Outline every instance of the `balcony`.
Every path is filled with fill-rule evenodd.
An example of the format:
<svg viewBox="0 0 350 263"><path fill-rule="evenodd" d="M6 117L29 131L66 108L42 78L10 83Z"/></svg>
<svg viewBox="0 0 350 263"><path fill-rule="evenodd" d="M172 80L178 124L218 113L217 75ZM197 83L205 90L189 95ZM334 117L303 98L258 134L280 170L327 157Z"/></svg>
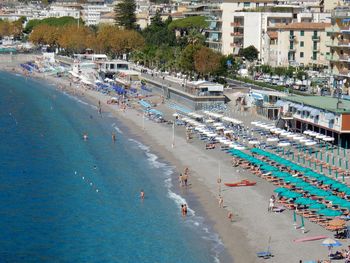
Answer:
<svg viewBox="0 0 350 263"><path fill-rule="evenodd" d="M350 31L350 26L344 26L340 27L341 34L342 33L345 31L348 32Z"/></svg>
<svg viewBox="0 0 350 263"><path fill-rule="evenodd" d="M326 41L326 46L329 47L340 47L345 48L349 47L350 49L350 41L348 40L342 40L344 41L338 40L340 41L334 40L330 40L332 41Z"/></svg>
<svg viewBox="0 0 350 263"><path fill-rule="evenodd" d="M320 36L314 35L312 37L313 42L314 41L320 41Z"/></svg>
<svg viewBox="0 0 350 263"><path fill-rule="evenodd" d="M289 35L289 39L290 41L294 41L295 40L295 36L293 35Z"/></svg>
<svg viewBox="0 0 350 263"><path fill-rule="evenodd" d="M230 24L232 27L243 27L245 26L241 23L237 22L234 22Z"/></svg>
<svg viewBox="0 0 350 263"><path fill-rule="evenodd" d="M241 32L233 32L232 31L231 36L236 37L243 37L244 34Z"/></svg>
<svg viewBox="0 0 350 263"><path fill-rule="evenodd" d="M295 46L289 46L289 52L296 52L296 50Z"/></svg>

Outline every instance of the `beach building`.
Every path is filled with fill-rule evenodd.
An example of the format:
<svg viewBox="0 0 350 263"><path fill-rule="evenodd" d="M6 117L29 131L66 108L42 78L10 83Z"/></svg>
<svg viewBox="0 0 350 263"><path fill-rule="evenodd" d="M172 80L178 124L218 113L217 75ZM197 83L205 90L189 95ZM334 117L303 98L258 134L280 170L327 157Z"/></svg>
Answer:
<svg viewBox="0 0 350 263"><path fill-rule="evenodd" d="M350 145L350 101L344 100L339 101L337 98L322 96L306 96L293 95L281 98L281 100L277 102L281 110L281 118L282 122L285 122L289 129L300 132L307 130L314 131L335 138L335 144L341 143L343 147L346 145Z"/></svg>
<svg viewBox="0 0 350 263"><path fill-rule="evenodd" d="M333 84L334 88L341 88L344 94L350 94L349 84L350 80L350 14L350 6L343 6L335 9L332 13L332 26L327 29L327 31L330 35L330 39L326 43L329 48L330 48L330 52L327 58L329 62L329 66L330 70L334 77L334 82Z"/></svg>
<svg viewBox="0 0 350 263"><path fill-rule="evenodd" d="M276 102L283 98L284 98L288 95L285 93L275 91L261 90L250 90L250 91L246 96L245 102L246 100L247 104L248 105L246 106L251 107L252 111L259 115L263 116L271 120L277 120L279 117L280 106Z"/></svg>
<svg viewBox="0 0 350 263"><path fill-rule="evenodd" d="M278 25L278 37L277 66L289 66L287 65L299 66L316 65L321 67L325 67L329 64L326 59L326 55L329 51L329 49L326 45L326 40L328 39L327 32L324 30L331 25L329 23L298 22L294 23Z"/></svg>

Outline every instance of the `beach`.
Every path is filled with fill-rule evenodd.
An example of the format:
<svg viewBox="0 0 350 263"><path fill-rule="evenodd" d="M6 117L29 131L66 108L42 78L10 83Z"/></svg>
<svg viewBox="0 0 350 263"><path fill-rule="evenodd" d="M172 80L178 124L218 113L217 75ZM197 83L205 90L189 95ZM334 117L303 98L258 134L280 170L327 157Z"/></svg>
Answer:
<svg viewBox="0 0 350 263"><path fill-rule="evenodd" d="M307 221L305 223L306 234L302 233L300 229L295 229L293 225L293 214L287 210L281 214L267 212L268 201L275 187L271 184L243 170L231 166L231 160L229 156L220 150L206 151L203 143L195 139L190 143L186 141L184 126L175 127L174 143L172 139L173 130L171 125L155 123L149 120L143 121L142 114L133 109L129 109L124 112L116 105L106 103L109 97L98 92L74 85L70 87L68 79L49 76L44 77L38 73L34 77L43 79L47 82L55 84L59 90L66 92L96 106L101 102L103 115L108 112L112 114L126 126L128 131L145 145L150 146L151 151L160 156L177 168L173 179L187 166L190 170L190 187L179 189L183 196L194 193L201 207L224 243L226 250L230 255L228 262L260 262L264 260L256 258L256 252L267 250L269 245L274 256L268 262L295 262L327 258L327 249L321 246L319 241L304 243L294 243L293 240L303 237L321 235L331 236L332 234L319 226ZM222 187L225 209L219 208L218 201L218 187L217 180L219 176L219 170L223 182L232 182L247 178L258 182L255 187L233 188ZM160 104L156 107L167 115L170 119L173 112L164 105ZM1 69L10 71L18 64L18 60L12 63L7 63L5 68L1 62ZM228 220L227 215L229 211L233 212L233 223Z"/></svg>

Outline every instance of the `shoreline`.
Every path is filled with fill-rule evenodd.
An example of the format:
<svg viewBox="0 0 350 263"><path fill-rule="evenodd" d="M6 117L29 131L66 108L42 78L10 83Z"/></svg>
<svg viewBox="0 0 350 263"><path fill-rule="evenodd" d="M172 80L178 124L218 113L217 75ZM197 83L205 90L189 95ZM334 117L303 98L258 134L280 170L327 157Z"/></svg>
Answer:
<svg viewBox="0 0 350 263"><path fill-rule="evenodd" d="M122 115L121 112L107 104L106 101L101 101L102 106L104 106L104 113L111 113L113 117L117 119L127 130L130 137L149 147L151 152L156 155L164 162L173 167L174 171L172 178L174 184L172 188L178 194L185 198L192 207L193 197L195 204L195 211L200 213L205 216L205 225L209 225L212 231L219 236L224 247L224 251L219 253L220 262L241 262L241 260L247 261L247 259L231 252L233 250L240 246L233 247L227 236L225 243L223 236L227 233L232 224L228 221L222 222L222 218L225 218L227 213L218 207L216 202L212 196L207 196L203 195L203 191L209 191L201 181L194 176L191 176L191 186L186 189L179 188L175 182L177 182L177 175L182 171L185 166L181 161L177 160L175 156L152 138L148 133L143 131L131 120ZM14 66L0 67L0 71L4 71L13 74L18 74L24 77L28 77L37 81L42 81L49 85L54 85L54 88L60 92L66 92L70 95L75 97L97 107L99 99L91 94L92 91L77 87L69 87L69 81L64 78L57 78L53 76L45 77L36 73L35 75L25 76L17 66L13 71ZM78 90L85 95L80 95L75 92ZM149 121L153 126L158 124ZM245 245L240 250L244 250ZM134 109L129 109L128 111L132 110L137 111ZM227 243L231 244L228 247Z"/></svg>
<svg viewBox="0 0 350 263"><path fill-rule="evenodd" d="M201 143L195 139L193 143L186 143L183 127L175 127L175 147L172 149L170 140L172 132L171 127L145 120L145 131L142 130L142 116L134 109L128 109L125 114L117 106L105 104L107 96L92 90L86 90L81 87L69 87L69 80L52 76L44 77L37 74L29 77L54 85L56 89L61 90L60 86L64 86L64 90L70 94L82 99L77 93L84 93L83 98L96 106L100 100L103 106L103 111L108 111L122 123L130 132L132 136L136 136L141 142L150 147L151 151L176 168L175 172L180 172L185 167L189 167L192 172L190 178L192 185L189 192L194 195L199 204L200 211L204 211L215 232L218 233L225 246L225 251L230 257L227 262L261 262L265 260L257 258L255 252L266 251L270 237L272 239L271 248L275 257L268 260L272 262L299 262L299 260L315 260L327 258L327 250L321 247L319 242L311 242L302 244L294 243L293 240L308 235L325 235L329 236L333 234L306 220L307 234L303 234L293 227L292 214L289 210L281 214L266 213L268 199L275 187L271 184L244 171L231 166L229 156L219 151L205 151ZM218 162L221 166L221 173L223 180L228 181L252 178L258 183L258 187L234 189L223 188L223 193L227 210L218 207L217 196L218 190L216 181L218 174ZM227 220L227 211L233 211L234 219L232 223ZM11 72L12 66L8 66L3 70L0 65L0 70L21 74L21 72ZM176 182L176 174L173 178Z"/></svg>

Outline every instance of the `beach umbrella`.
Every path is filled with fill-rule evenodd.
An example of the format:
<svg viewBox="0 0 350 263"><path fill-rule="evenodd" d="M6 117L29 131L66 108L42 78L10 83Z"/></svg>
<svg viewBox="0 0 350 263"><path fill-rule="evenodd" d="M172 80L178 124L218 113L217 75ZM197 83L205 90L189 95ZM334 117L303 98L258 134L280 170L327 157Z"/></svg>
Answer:
<svg viewBox="0 0 350 263"><path fill-rule="evenodd" d="M301 198L297 198L294 202L297 204L304 205L310 205L316 203L317 203L317 201L307 198L303 197L299 197Z"/></svg>
<svg viewBox="0 0 350 263"><path fill-rule="evenodd" d="M314 203L313 205L312 203L309 207L309 209L315 210L322 209L326 208L327 206L325 204L319 203Z"/></svg>
<svg viewBox="0 0 350 263"><path fill-rule="evenodd" d="M292 191L287 191L280 193L280 195L286 198L297 198L302 196L302 194L301 193L297 193Z"/></svg>
<svg viewBox="0 0 350 263"><path fill-rule="evenodd" d="M286 147L292 145L288 142L281 142L276 145L279 147Z"/></svg>
<svg viewBox="0 0 350 263"><path fill-rule="evenodd" d="M338 199L344 200L340 198L340 197L332 195L325 197L325 200L329 201L333 201L331 202L335 201L340 200Z"/></svg>
<svg viewBox="0 0 350 263"><path fill-rule="evenodd" d="M321 215L323 215L327 217L332 217L341 216L342 214L342 212L334 210L329 209L325 208L327 209L323 209L316 212L317 213Z"/></svg>
<svg viewBox="0 0 350 263"><path fill-rule="evenodd" d="M335 219L333 219L328 222L329 227L330 226L337 227L341 227L345 226L345 222L346 223L344 220L337 218Z"/></svg>
<svg viewBox="0 0 350 263"><path fill-rule="evenodd" d="M295 186L295 187L303 189L306 187L310 186L310 184L306 182L298 182L294 184Z"/></svg>
<svg viewBox="0 0 350 263"><path fill-rule="evenodd" d="M269 142L277 142L280 140L278 138L274 137L270 137L269 139L268 137L266 141Z"/></svg>
<svg viewBox="0 0 350 263"><path fill-rule="evenodd" d="M323 246L332 247L341 246L342 244L340 242L330 238L326 238L328 239L325 239L322 243Z"/></svg>
<svg viewBox="0 0 350 263"><path fill-rule="evenodd" d="M288 191L288 189L281 187L277 188L273 191L276 193L281 193L287 191Z"/></svg>

